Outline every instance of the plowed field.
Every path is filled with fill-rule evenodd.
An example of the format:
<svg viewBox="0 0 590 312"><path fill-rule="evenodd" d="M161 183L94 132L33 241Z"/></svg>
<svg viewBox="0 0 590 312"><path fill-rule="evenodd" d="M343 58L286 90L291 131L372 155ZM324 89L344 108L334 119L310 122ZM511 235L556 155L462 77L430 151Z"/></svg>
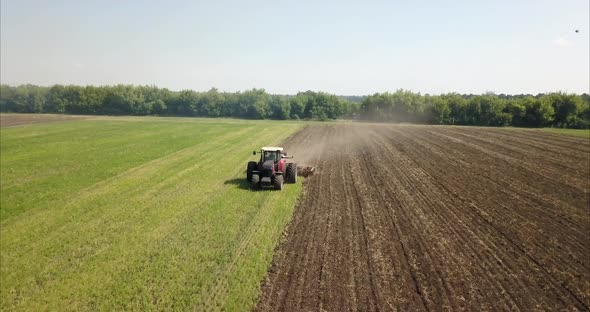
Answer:
<svg viewBox="0 0 590 312"><path fill-rule="evenodd" d="M590 143L585 139L558 135L539 131L461 127L371 125L344 125L310 126L293 137L287 146L298 162L317 166L316 174L306 180L304 191L283 242L276 252L267 280L263 284L258 311L313 311L378 310L424 311L433 310L588 310L590 305Z"/></svg>
<svg viewBox="0 0 590 312"><path fill-rule="evenodd" d="M41 123L56 122L77 120L93 118L94 117L88 116L62 115L52 114L20 114L2 113L0 116L0 127L9 127L18 126Z"/></svg>

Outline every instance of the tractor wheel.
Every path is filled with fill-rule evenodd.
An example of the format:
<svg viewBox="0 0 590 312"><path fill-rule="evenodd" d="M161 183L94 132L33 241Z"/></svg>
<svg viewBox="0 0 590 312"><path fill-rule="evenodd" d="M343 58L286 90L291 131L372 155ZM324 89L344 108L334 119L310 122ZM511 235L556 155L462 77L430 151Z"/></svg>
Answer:
<svg viewBox="0 0 590 312"><path fill-rule="evenodd" d="M251 183L252 181L252 172L256 169L257 165L257 163L253 161L249 161L247 167L247 181Z"/></svg>
<svg viewBox="0 0 590 312"><path fill-rule="evenodd" d="M259 187L260 178L258 174L251 176L251 185L253 189L258 189Z"/></svg>
<svg viewBox="0 0 590 312"><path fill-rule="evenodd" d="M289 183L296 183L297 181L297 167L296 163L289 163L287 164L286 173L286 182Z"/></svg>
<svg viewBox="0 0 590 312"><path fill-rule="evenodd" d="M274 181L274 186L275 190L282 190L283 186L283 176L281 175L276 175Z"/></svg>

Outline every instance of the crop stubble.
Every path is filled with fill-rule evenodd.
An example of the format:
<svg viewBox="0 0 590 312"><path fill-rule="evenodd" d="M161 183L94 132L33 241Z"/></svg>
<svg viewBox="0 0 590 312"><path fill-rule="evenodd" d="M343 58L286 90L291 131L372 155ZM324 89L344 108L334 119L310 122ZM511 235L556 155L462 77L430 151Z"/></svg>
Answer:
<svg viewBox="0 0 590 312"><path fill-rule="evenodd" d="M263 284L258 311L293 310L403 310L530 310L534 309L587 310L590 305L590 224L589 206L590 145L587 140L535 131L458 127L394 125L346 124L311 126L291 138L287 145L291 154L317 168L316 174L308 179L284 241L278 249L267 279Z"/></svg>

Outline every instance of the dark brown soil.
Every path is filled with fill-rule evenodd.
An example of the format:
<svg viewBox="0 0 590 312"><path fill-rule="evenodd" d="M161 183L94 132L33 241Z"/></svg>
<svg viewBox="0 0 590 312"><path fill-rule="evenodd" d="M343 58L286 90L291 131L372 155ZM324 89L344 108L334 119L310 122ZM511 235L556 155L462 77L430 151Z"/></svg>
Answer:
<svg viewBox="0 0 590 312"><path fill-rule="evenodd" d="M8 127L26 125L31 124L53 122L73 120L87 119L93 117L85 116L59 115L51 114L0 114L0 127Z"/></svg>
<svg viewBox="0 0 590 312"><path fill-rule="evenodd" d="M316 173L306 180L303 195L264 284L257 311L297 311L398 310L402 311L479 310L586 310L590 307L590 144L588 140L537 131L459 127L347 124L309 127L293 137L287 145L290 154L294 155L300 164L316 166Z"/></svg>

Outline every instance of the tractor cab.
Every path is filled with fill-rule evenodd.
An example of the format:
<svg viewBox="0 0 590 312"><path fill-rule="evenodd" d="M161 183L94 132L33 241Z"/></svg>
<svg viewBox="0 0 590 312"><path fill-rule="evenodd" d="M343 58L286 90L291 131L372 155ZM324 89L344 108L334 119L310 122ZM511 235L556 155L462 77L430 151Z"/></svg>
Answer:
<svg viewBox="0 0 590 312"><path fill-rule="evenodd" d="M279 151L264 151L263 149L262 154L262 158L261 162L264 162L268 160L272 160L273 162L277 162L281 157L281 155Z"/></svg>
<svg viewBox="0 0 590 312"><path fill-rule="evenodd" d="M286 151L285 153L282 147L262 147L261 150L261 163L263 163L266 161L271 160L276 163L277 162L283 159L288 158Z"/></svg>
<svg viewBox="0 0 590 312"><path fill-rule="evenodd" d="M275 171L281 171L282 168L286 161L286 153L284 153L282 147L262 147L260 151L260 159L257 165L259 170L265 169ZM252 155L256 155L256 151L254 151Z"/></svg>

